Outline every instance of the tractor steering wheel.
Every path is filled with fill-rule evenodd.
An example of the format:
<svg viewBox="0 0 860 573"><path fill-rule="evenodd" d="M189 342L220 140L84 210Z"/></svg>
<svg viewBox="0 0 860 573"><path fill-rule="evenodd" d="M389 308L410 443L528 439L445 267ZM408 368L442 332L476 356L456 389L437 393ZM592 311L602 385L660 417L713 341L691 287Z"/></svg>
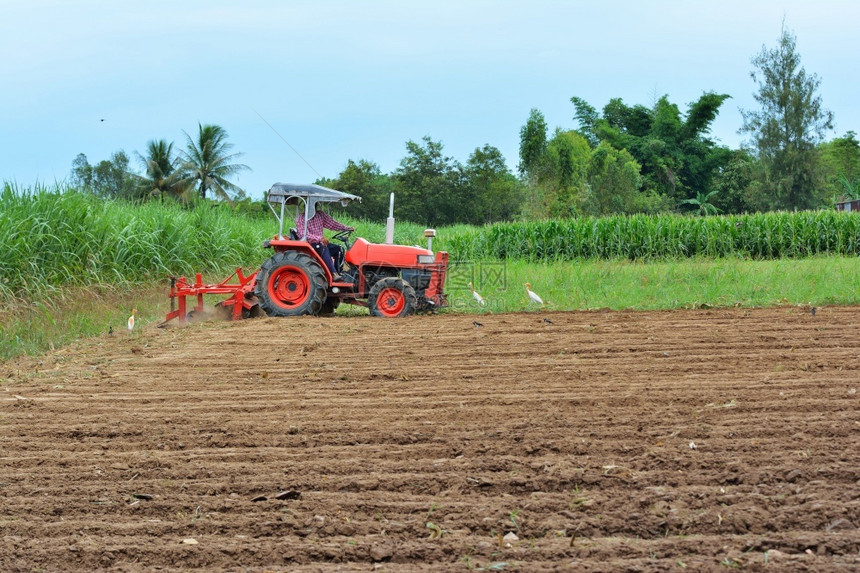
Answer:
<svg viewBox="0 0 860 573"><path fill-rule="evenodd" d="M350 235L354 232L354 228L349 230L341 231L333 235L332 238L341 242L346 246L346 250L349 250L350 245L349 240Z"/></svg>

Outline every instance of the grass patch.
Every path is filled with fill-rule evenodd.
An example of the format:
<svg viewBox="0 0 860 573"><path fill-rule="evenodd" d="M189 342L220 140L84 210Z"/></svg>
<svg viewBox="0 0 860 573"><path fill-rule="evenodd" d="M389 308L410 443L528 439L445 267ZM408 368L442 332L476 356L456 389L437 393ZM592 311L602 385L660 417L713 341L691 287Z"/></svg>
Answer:
<svg viewBox="0 0 860 573"><path fill-rule="evenodd" d="M107 285L87 287L68 287L55 290L51 297L40 300L10 302L0 309L0 360L6 360L23 354L36 355L60 347L83 337L107 335L111 328L120 334L126 331L128 318L133 307L137 309L137 328L162 320L168 306L166 294L168 289L165 283L158 285L132 285L124 287Z"/></svg>
<svg viewBox="0 0 860 573"><path fill-rule="evenodd" d="M592 260L576 262L534 263L523 261L475 261L453 266L447 289L452 310L456 312L511 312L542 308L529 302L523 284L529 282L546 303L544 308L552 310L622 309L655 310L709 306L730 306L755 307L808 304L816 305L855 304L860 294L860 257L823 256L792 260L700 259L654 262L608 261ZM467 285L470 280L486 301L486 306L480 307L473 299Z"/></svg>

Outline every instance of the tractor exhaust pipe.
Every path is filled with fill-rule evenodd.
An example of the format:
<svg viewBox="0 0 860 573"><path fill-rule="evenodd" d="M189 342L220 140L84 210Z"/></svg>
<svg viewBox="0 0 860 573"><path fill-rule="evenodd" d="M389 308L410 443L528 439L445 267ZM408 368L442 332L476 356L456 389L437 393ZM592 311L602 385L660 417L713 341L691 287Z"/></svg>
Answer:
<svg viewBox="0 0 860 573"><path fill-rule="evenodd" d="M393 210L394 208L394 193L390 193L389 215L387 219L386 227L385 244L393 244L394 230L394 222L395 222Z"/></svg>
<svg viewBox="0 0 860 573"><path fill-rule="evenodd" d="M424 234L425 238L427 238L428 243L428 247L427 247L432 253L432 245L433 239L436 235L436 233L435 229L431 229L427 228L429 229L425 229Z"/></svg>

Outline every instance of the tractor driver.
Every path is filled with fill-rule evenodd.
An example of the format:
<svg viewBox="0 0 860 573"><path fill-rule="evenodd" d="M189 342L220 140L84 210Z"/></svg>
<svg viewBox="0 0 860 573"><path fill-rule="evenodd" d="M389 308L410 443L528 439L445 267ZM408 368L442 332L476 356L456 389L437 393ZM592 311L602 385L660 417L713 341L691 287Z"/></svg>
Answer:
<svg viewBox="0 0 860 573"><path fill-rule="evenodd" d="M355 229L339 222L325 212L319 203L314 203L315 213L307 222L307 233L306 240L320 256L331 273L334 281L340 281L339 272L335 267L330 249L335 248L341 248L334 245L329 246L328 240L323 235L324 228L336 231L351 231ZM305 216L303 210L297 217L296 226L297 232L300 237L305 234Z"/></svg>

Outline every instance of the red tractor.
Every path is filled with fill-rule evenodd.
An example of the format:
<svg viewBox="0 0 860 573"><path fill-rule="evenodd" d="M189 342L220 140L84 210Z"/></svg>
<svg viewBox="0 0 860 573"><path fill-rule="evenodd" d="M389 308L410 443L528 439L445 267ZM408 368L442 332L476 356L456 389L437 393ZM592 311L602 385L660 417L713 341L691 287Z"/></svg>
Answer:
<svg viewBox="0 0 860 573"><path fill-rule="evenodd" d="M204 285L198 273L195 283L190 283L183 277L171 280L171 310L166 319L187 320L185 296L197 296L196 312L202 311L203 294L231 294L230 298L216 305L227 310L233 319L265 314L271 316L323 315L333 313L341 303L367 306L373 316L400 317L419 311L431 311L448 305L444 289L448 263L448 252L433 253L431 249L435 230L425 230L429 248L392 244L393 218L389 217L386 244L373 244L360 237L351 241L351 231L337 233L332 238L343 245L332 249L335 266L341 278L336 281L318 253L293 228L284 236L285 213L288 205L298 215L302 208L306 221L315 212L315 203L338 203L344 207L360 197L316 185L297 185L277 183L268 192L267 201L279 223L278 234L263 244L275 252L254 274L245 277L239 268L231 277L216 285ZM238 276L239 283L227 283L233 276ZM174 298L179 300L179 309L174 309Z"/></svg>

